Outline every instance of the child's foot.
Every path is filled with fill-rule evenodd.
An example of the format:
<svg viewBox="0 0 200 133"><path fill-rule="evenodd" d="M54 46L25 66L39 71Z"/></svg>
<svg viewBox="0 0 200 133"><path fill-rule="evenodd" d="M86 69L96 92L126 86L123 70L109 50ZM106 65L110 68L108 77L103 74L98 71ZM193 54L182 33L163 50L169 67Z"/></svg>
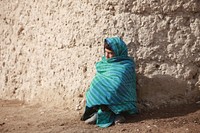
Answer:
<svg viewBox="0 0 200 133"><path fill-rule="evenodd" d="M86 124L95 124L97 119L97 113L94 113L94 115L88 119L86 120L85 121Z"/></svg>
<svg viewBox="0 0 200 133"><path fill-rule="evenodd" d="M118 124L126 122L125 121L125 117L121 115L117 115L114 122L116 123L114 124Z"/></svg>

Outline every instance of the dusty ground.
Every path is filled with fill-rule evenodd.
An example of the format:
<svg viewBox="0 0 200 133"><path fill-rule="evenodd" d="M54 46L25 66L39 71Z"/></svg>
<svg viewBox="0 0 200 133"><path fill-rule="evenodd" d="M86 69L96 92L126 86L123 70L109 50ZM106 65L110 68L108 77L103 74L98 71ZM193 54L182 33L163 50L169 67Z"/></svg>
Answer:
<svg viewBox="0 0 200 133"><path fill-rule="evenodd" d="M83 122L79 120L82 113L75 111L71 111L68 109L61 109L53 107L49 108L36 105L32 106L23 104L17 101L0 101L0 132L5 133L3 132L22 133L35 133L39 132L46 133L61 133L75 133L73 132L82 133L87 133L100 132L105 133L109 132L114 133L120 132L127 133L125 132L142 133L159 133L163 132L172 133L200 133L200 104L198 103L172 108L156 110L148 112L142 112L137 115L127 117L127 122L123 124L119 125L115 125L108 128L103 129L95 126L96 125L87 125Z"/></svg>

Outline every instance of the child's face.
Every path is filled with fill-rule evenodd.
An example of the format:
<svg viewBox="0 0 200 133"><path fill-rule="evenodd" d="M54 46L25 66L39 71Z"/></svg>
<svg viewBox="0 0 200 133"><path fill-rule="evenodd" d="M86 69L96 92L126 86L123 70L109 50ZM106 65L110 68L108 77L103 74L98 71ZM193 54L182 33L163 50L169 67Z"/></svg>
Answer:
<svg viewBox="0 0 200 133"><path fill-rule="evenodd" d="M105 56L107 59L111 58L115 56L114 52L110 50L105 48Z"/></svg>

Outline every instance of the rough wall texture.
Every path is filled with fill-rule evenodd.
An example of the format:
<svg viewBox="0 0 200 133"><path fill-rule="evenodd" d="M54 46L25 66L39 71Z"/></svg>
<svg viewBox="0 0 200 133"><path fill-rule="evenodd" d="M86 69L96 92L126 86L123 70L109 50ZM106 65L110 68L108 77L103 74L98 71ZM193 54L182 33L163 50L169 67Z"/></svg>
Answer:
<svg viewBox="0 0 200 133"><path fill-rule="evenodd" d="M155 107L193 102L200 97L200 0L0 0L0 73L0 99L17 99L32 103L47 103L50 105L58 105L76 109L81 109L84 104L84 95L95 73L94 63L99 60L103 53L102 44L104 37L120 35L128 45L130 56L134 57L137 65L138 85L137 83L139 107Z"/></svg>

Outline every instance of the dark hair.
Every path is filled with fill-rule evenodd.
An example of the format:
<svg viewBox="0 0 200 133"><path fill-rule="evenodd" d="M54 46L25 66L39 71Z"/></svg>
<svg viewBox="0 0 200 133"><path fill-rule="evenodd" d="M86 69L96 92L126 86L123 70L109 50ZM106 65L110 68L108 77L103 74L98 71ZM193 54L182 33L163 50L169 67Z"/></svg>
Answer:
<svg viewBox="0 0 200 133"><path fill-rule="evenodd" d="M107 44L106 38L104 44L104 49L107 49L112 51L112 49L108 43Z"/></svg>

